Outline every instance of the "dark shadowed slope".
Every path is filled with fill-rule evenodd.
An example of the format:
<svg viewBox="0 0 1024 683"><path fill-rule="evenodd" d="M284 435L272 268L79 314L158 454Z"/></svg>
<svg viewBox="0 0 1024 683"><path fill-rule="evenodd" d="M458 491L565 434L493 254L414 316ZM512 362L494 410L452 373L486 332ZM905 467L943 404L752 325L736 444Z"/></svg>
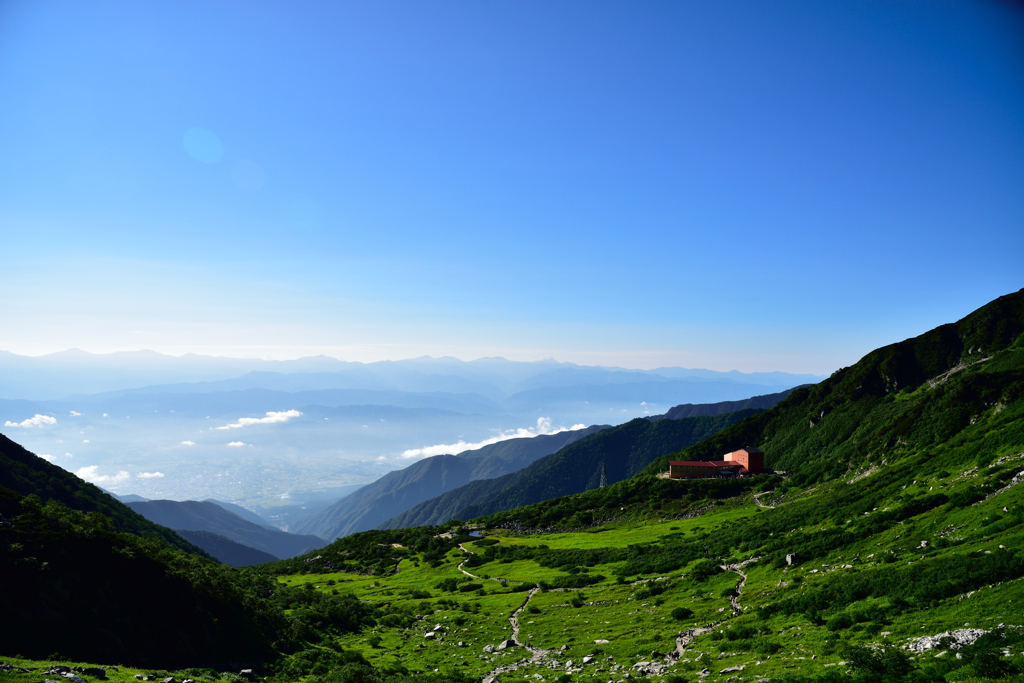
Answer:
<svg viewBox="0 0 1024 683"><path fill-rule="evenodd" d="M128 504L131 508L153 522L172 529L206 531L218 534L238 543L261 550L281 558L288 558L323 546L327 542L315 536L293 534L276 529L261 526L248 521L212 502L156 500Z"/></svg>
<svg viewBox="0 0 1024 683"><path fill-rule="evenodd" d="M664 419L678 419L689 417L715 415L749 409L764 410L771 409L796 389L808 385L802 385L781 392L756 396L747 399L714 403L698 404L684 404L673 407L663 415L650 416L645 419L652 421Z"/></svg>
<svg viewBox="0 0 1024 683"><path fill-rule="evenodd" d="M236 542L222 535L207 531L189 530L178 530L179 535L199 547L218 560L233 567L249 566L278 560L281 559L269 553Z"/></svg>
<svg viewBox="0 0 1024 683"><path fill-rule="evenodd" d="M635 419L626 424L600 431L565 447L553 454L540 459L525 469L495 479L476 481L422 503L382 524L380 528L398 528L441 523L453 519L468 519L587 490L599 486L601 464L606 467L608 483L631 477L660 456L698 442L756 413L753 409L727 414L650 422L642 418Z"/></svg>
<svg viewBox="0 0 1024 683"><path fill-rule="evenodd" d="M114 530L158 539L180 549L199 554L204 554L201 550L184 540L170 529L151 522L96 486L86 482L75 475L42 459L4 436L0 434L0 485L23 496L37 495L43 503L52 500L58 502L69 508L87 513L94 512L101 513L111 521Z"/></svg>
<svg viewBox="0 0 1024 683"><path fill-rule="evenodd" d="M314 534L323 538L331 539L371 529L417 504L474 480L498 476L518 470L564 446L604 428L596 426L585 429L529 438L511 439L458 455L443 455L426 458L403 469L392 472L340 500L325 511L297 520L291 527L296 532Z"/></svg>

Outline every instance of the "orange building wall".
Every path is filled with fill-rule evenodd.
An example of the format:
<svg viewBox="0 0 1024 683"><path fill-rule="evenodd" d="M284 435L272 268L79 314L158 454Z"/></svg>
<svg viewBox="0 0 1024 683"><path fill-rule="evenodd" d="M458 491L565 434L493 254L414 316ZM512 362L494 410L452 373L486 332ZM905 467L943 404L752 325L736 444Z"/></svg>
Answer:
<svg viewBox="0 0 1024 683"><path fill-rule="evenodd" d="M764 456L763 452L758 452L750 453L742 449L728 454L727 459L737 462L743 465L748 471L753 472L759 471L764 469Z"/></svg>

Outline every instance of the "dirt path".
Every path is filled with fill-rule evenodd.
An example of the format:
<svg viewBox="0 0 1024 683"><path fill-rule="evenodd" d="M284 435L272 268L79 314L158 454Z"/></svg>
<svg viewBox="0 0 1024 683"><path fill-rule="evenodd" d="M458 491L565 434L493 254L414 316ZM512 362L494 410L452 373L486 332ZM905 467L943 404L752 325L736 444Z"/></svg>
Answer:
<svg viewBox="0 0 1024 683"><path fill-rule="evenodd" d="M459 571L468 576L480 580L490 580L505 584L521 584L524 582L498 578L489 578L489 579L473 574L463 568L465 560L456 567ZM461 544L458 545L459 549L468 554L476 554L467 549Z"/></svg>
<svg viewBox="0 0 1024 683"><path fill-rule="evenodd" d="M510 639L517 647L521 647L530 653L530 658L501 665L485 674L483 678L483 683L492 683L496 677L502 674L517 671L520 666L535 663L550 654L550 650L534 647L520 640L520 631L519 616L528 606L533 597L540 589L535 587L529 591L526 599L523 604L510 615L509 620L512 630L512 635Z"/></svg>
<svg viewBox="0 0 1024 683"><path fill-rule="evenodd" d="M519 614L527 608L534 595L541 589L534 588L529 591L526 600L523 605L513 612L509 620L512 627L512 639L518 645L531 652L531 660L534 661L548 654L551 651L534 647L520 640L519 635L520 633Z"/></svg>
<svg viewBox="0 0 1024 683"><path fill-rule="evenodd" d="M727 571L731 571L738 574L741 578L735 589L735 595L730 597L730 603L734 614L738 616L744 612L739 602L739 597L747 580L747 576L742 570L746 565L760 560L760 556L755 556L741 562L727 565L722 565L721 568Z"/></svg>
<svg viewBox="0 0 1024 683"><path fill-rule="evenodd" d="M767 509L771 509L782 503L785 498L785 493L770 503L765 503L760 500L761 495L762 496L768 495L776 493L773 491L757 493L752 495L753 502L758 506Z"/></svg>

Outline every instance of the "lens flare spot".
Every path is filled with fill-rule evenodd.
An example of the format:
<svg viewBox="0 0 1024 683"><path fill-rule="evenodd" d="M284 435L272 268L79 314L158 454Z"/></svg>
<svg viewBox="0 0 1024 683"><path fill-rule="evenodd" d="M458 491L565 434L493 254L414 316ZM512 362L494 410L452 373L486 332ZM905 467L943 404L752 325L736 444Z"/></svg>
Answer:
<svg viewBox="0 0 1024 683"><path fill-rule="evenodd" d="M200 162L210 164L218 162L223 158L224 152L223 144L217 135L207 129L199 127L194 127L188 129L183 135L183 142L186 152L193 158Z"/></svg>

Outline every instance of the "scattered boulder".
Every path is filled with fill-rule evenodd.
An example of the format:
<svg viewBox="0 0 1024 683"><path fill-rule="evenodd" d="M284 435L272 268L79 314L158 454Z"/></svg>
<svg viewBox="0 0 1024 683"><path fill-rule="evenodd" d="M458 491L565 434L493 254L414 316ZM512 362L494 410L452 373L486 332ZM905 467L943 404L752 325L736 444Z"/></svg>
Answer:
<svg viewBox="0 0 1024 683"><path fill-rule="evenodd" d="M484 646L483 651L485 653L490 654L494 652L495 648L493 644L489 644Z"/></svg>
<svg viewBox="0 0 1024 683"><path fill-rule="evenodd" d="M598 639L593 642L596 644L606 644L610 642L609 640L603 639Z"/></svg>
<svg viewBox="0 0 1024 683"><path fill-rule="evenodd" d="M436 634L434 631L430 631L425 633L424 638L427 640L435 640L436 638Z"/></svg>
<svg viewBox="0 0 1024 683"><path fill-rule="evenodd" d="M786 554L786 561L787 565L794 566L801 563L804 559L797 553Z"/></svg>
<svg viewBox="0 0 1024 683"><path fill-rule="evenodd" d="M592 656L587 656L583 657L582 662L584 665L589 664L595 658Z"/></svg>
<svg viewBox="0 0 1024 683"><path fill-rule="evenodd" d="M462 648L466 647L466 643L463 641L458 641L457 646L457 647Z"/></svg>
<svg viewBox="0 0 1024 683"><path fill-rule="evenodd" d="M932 636L924 636L910 640L904 647L912 652L924 652L939 647L947 646L952 650L956 650L965 645L969 645L988 632L986 629L966 628L942 633Z"/></svg>
<svg viewBox="0 0 1024 683"><path fill-rule="evenodd" d="M656 650L651 652L651 658L654 659L663 658L667 656L663 653L659 651Z"/></svg>
<svg viewBox="0 0 1024 683"><path fill-rule="evenodd" d="M254 673L252 669L243 669L239 671L239 676L240 676L249 680L253 680L255 677Z"/></svg>
<svg viewBox="0 0 1024 683"><path fill-rule="evenodd" d="M499 651L506 650L504 649L515 647L517 643L511 639L505 639L497 646L496 650Z"/></svg>
<svg viewBox="0 0 1024 683"><path fill-rule="evenodd" d="M68 672L62 675L65 681L69 681L72 683L87 683L84 679L80 677L73 673Z"/></svg>
<svg viewBox="0 0 1024 683"><path fill-rule="evenodd" d="M720 675L723 675L727 673L734 673L742 671L746 667L742 666L735 666L733 667L729 667L724 669L720 671Z"/></svg>

